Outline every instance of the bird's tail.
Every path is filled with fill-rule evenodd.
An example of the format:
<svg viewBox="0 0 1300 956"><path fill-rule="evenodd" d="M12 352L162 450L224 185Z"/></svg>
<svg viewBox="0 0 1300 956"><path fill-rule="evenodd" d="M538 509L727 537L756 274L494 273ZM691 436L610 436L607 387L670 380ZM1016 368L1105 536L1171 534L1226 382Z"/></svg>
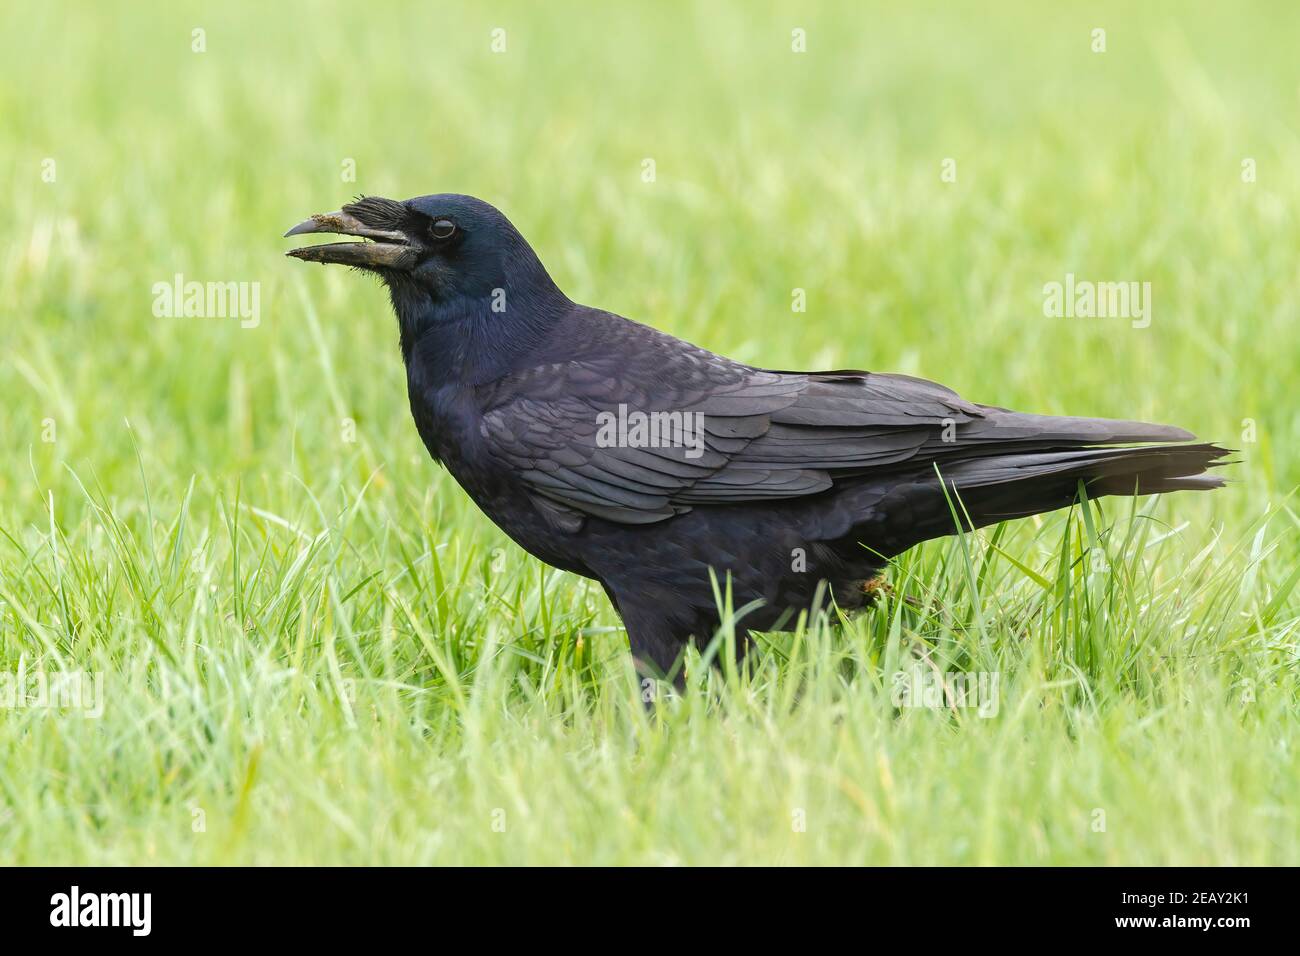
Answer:
<svg viewBox="0 0 1300 956"><path fill-rule="evenodd" d="M1022 517L1070 505L1076 497L1080 480L1091 497L1152 494L1180 490L1206 490L1224 486L1224 478L1206 472L1222 462L1228 451L1211 443L1174 446L1105 447L1031 453L1017 453L958 462L946 474L940 464L939 471L950 488L956 490L976 527L1011 518Z"/></svg>
<svg viewBox="0 0 1300 956"><path fill-rule="evenodd" d="M1076 500L1081 481L1088 497L1141 495L1183 490L1207 490L1223 486L1224 479L1208 471L1225 463L1230 451L1210 443L1123 446L1097 445L1097 441L1177 441L1194 436L1174 427L1097 419L1054 418L1005 412L995 417L990 430L1003 432L984 441L962 442L947 454L935 452L929 463L930 474L914 473L913 480L890 490L878 514L907 516L893 525L884 537L895 554L923 541L958 531L954 510L964 530L1069 507ZM887 500L897 494L907 506L896 511Z"/></svg>

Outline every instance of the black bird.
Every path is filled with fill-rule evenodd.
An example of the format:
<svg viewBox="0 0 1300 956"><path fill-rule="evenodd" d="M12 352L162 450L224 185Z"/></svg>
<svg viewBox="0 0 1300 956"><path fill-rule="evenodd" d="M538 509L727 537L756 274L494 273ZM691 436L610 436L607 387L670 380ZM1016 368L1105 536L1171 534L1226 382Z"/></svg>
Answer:
<svg viewBox="0 0 1300 956"><path fill-rule="evenodd" d="M958 531L953 511L975 527L1070 506L1081 482L1092 497L1220 487L1222 479L1206 474L1227 452L1211 444L1131 445L1194 439L1181 428L1130 421L1033 415L969 402L942 385L902 375L853 370L780 372L739 363L614 314L575 303L559 289L525 239L497 208L472 197L445 193L398 201L365 196L338 212L314 216L285 234L336 233L363 239L296 249L287 254L308 261L348 265L375 274L386 284L398 321L412 416L431 457L444 464L487 516L524 549L548 564L598 580L626 625L632 652L645 671L673 674L688 640L710 640L720 621L710 569L731 582L736 607L761 602L742 622L755 631L780 629L816 601L823 580L842 609L862 606L886 560L922 541Z"/></svg>

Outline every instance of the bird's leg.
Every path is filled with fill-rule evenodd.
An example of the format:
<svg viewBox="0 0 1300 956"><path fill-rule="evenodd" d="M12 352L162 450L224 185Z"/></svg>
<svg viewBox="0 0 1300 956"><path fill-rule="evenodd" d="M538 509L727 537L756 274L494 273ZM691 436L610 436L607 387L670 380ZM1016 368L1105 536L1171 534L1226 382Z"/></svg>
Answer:
<svg viewBox="0 0 1300 956"><path fill-rule="evenodd" d="M659 613L649 612L624 600L616 604L622 616L638 674L642 680L643 699L648 691L652 691L654 682L662 681L671 682L679 692L685 689L684 654L685 643L676 637L668 623Z"/></svg>

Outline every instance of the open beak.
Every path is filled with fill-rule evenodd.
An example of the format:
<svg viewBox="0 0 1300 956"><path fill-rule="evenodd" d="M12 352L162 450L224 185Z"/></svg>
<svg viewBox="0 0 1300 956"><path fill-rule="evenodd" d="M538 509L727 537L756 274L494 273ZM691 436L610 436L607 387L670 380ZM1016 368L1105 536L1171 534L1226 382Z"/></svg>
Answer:
<svg viewBox="0 0 1300 956"><path fill-rule="evenodd" d="M290 250L287 255L307 261L342 264L364 268L401 268L409 265L414 259L414 250L402 232L369 227L353 215L341 210L334 212L315 215L286 232L285 237L321 233L354 236L370 241L329 243Z"/></svg>

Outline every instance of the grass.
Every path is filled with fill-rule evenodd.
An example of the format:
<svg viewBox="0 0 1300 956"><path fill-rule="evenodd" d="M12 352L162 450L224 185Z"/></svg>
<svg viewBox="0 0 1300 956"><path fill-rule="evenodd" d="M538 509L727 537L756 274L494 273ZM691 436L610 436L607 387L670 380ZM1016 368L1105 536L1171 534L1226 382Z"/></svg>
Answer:
<svg viewBox="0 0 1300 956"><path fill-rule="evenodd" d="M0 45L10 82L0 85L0 176L7 241L0 247L0 434L0 676L82 672L102 679L102 716L90 720L73 707L7 706L0 714L0 860L19 863L669 863L1250 864L1299 862L1297 682L1299 417L1296 413L1300 142L1287 124L1300 86L1290 6L997 6L541 5L156 4L114 9L57 1L8 11ZM751 362L779 367L866 367L935 377L974 399L1028 410L1169 420L1241 450L1228 490L1133 502L1116 499L921 547L891 569L892 598L837 630L825 617L762 640L764 654L747 674L693 666L689 691L650 717L640 705L618 622L597 587L522 555L427 458L409 419L393 320L381 289L355 275L282 259L284 229L361 191L399 197L438 191L472 192L505 208L569 294ZM1152 282L1152 322L1044 318L1042 287L1065 276ZM259 319L155 317L153 285L187 279L260 283ZM898 705L898 677L914 673L997 675L997 710ZM807 30L807 53L791 52L793 28Z"/></svg>

